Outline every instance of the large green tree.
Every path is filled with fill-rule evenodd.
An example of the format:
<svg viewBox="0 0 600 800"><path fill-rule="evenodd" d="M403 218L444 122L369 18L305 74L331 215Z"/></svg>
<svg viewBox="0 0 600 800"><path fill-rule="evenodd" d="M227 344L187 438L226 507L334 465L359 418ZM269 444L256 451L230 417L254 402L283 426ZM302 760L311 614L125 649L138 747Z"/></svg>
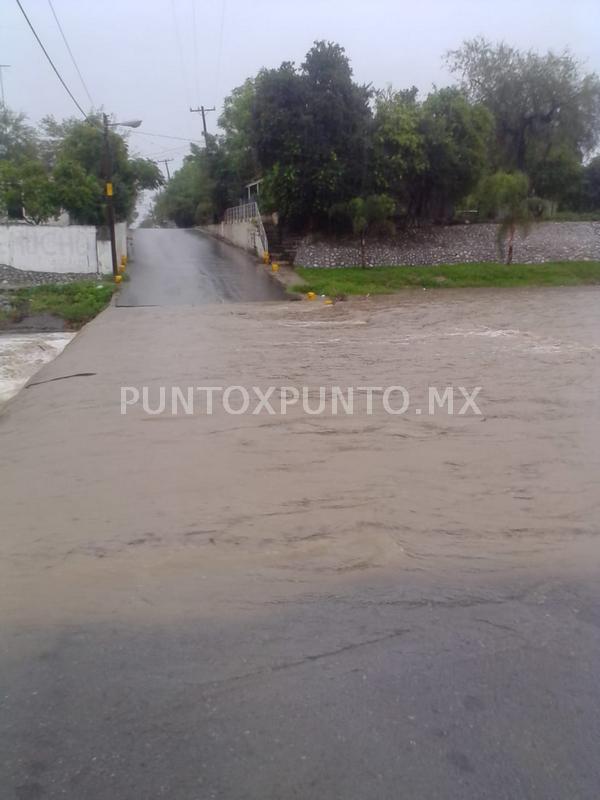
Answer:
<svg viewBox="0 0 600 800"><path fill-rule="evenodd" d="M535 54L475 38L447 56L452 69L461 75L460 86L433 90L424 100L418 98L416 89L376 91L356 83L345 50L333 42L316 41L300 67L288 61L273 69L264 69L233 91L225 102L218 135L206 137L205 149L194 149L182 168L182 177L164 192L158 205L180 223L221 218L224 209L241 201L246 183L262 177L260 209L278 212L283 224L351 230L348 201L385 194L393 200L396 220L425 221L451 218L456 205L472 194L482 177L499 172L525 174L528 197L541 196L559 204L588 209L593 202L596 172L583 166L599 140L600 83L594 74L586 75L570 54Z"/></svg>
<svg viewBox="0 0 600 800"><path fill-rule="evenodd" d="M36 132L27 122L25 114L13 112L5 105L0 104L0 161L10 161L14 162L24 158L31 159L37 157L39 144Z"/></svg>
<svg viewBox="0 0 600 800"><path fill-rule="evenodd" d="M343 48L334 43L321 41L312 46L299 70L288 61L275 70L264 70L258 74L252 114L252 137L259 165L266 177L266 196L285 219L292 223L318 224L327 219L329 209L333 204L359 193L365 184L371 115L369 104L370 90L354 83L349 61Z"/></svg>
<svg viewBox="0 0 600 800"><path fill-rule="evenodd" d="M241 188L247 183L258 176L260 170L255 147L252 138L252 116L255 99L256 87L254 79L249 78L240 86L234 89L229 96L225 98L222 114L219 118L219 126L223 133L218 139L218 143L228 167L228 178L236 180L236 187L231 187L230 194L239 195Z"/></svg>
<svg viewBox="0 0 600 800"><path fill-rule="evenodd" d="M46 221L60 212L60 207L54 185L50 176L44 166L39 160L23 158L16 161L9 161L5 160L0 162L0 207L7 216L14 218L23 219L33 224L38 224Z"/></svg>
<svg viewBox="0 0 600 800"><path fill-rule="evenodd" d="M86 223L90 216L94 214L98 203L102 203L102 191L94 177L85 172L79 164L65 160L60 160L52 170L48 170L44 163L38 159L27 159L23 158L16 161L0 161L0 207L9 218L21 219L34 224L39 224L59 215L62 210L68 210L73 223Z"/></svg>
<svg viewBox="0 0 600 800"><path fill-rule="evenodd" d="M190 227L198 223L212 222L213 212L213 185L209 170L207 154L205 150L192 145L192 153L185 158L182 166L173 176L171 180L156 198L152 216L156 221L161 222L171 220L179 227Z"/></svg>
<svg viewBox="0 0 600 800"><path fill-rule="evenodd" d="M476 186L486 166L493 122L490 113L480 104L471 104L458 89L450 88L433 91L422 103L418 101L416 89L406 91L385 90L376 97L373 137L373 173L376 189L390 194L397 202L399 211L405 216L416 218L444 218L452 215L453 206Z"/></svg>
<svg viewBox="0 0 600 800"><path fill-rule="evenodd" d="M548 159L556 162L557 154L568 151L578 159L591 152L598 143L600 135L600 80L595 73L584 74L578 61L568 52L558 54L551 52L541 55L532 51L522 52L505 44L494 44L482 38L467 40L459 49L446 54L450 69L461 77L462 87L471 100L485 104L495 117L497 142L495 166L501 169L517 169L528 174L543 172Z"/></svg>
<svg viewBox="0 0 600 800"><path fill-rule="evenodd" d="M468 102L466 98L457 88L447 88L432 92L423 103L421 129L425 145L427 167L417 184L421 186L422 194L418 210L421 216L444 219L452 216L455 204L462 199L476 186L487 165L493 120L489 111L481 104Z"/></svg>
<svg viewBox="0 0 600 800"><path fill-rule="evenodd" d="M64 210L69 212L73 221L82 224L100 225L106 222L104 192L105 177L108 166L104 136L100 115L93 116L84 121L69 119L59 122L50 116L41 121L40 131L36 131L27 124L23 115L15 113L3 106L0 110L0 198L4 211L9 217L22 218L35 223L43 222ZM109 134L110 159L116 216L118 220L130 220L133 216L137 197L141 190L158 188L163 181L159 168L154 162L144 158L132 158L129 154L127 141L112 129Z"/></svg>
<svg viewBox="0 0 600 800"><path fill-rule="evenodd" d="M422 115L420 106L417 100L417 91L414 87L410 90L396 91L390 88L377 93L375 101L375 115L372 134L371 173L375 190L386 193L395 198L399 212L405 215L410 214L413 209L415 199L415 191L427 169L429 163L423 133L421 127Z"/></svg>
<svg viewBox="0 0 600 800"><path fill-rule="evenodd" d="M102 193L107 168L104 135L99 115L86 121L68 120L61 123L48 154L50 161L55 163L66 162L79 165L86 174L93 177L101 191L96 201L84 214L80 214L82 223L100 225L105 222L105 211ZM117 220L132 220L138 195L143 189L156 189L164 182L159 167L153 162L144 158L130 158L127 140L112 128L108 135L110 158L110 170L114 187L114 204Z"/></svg>

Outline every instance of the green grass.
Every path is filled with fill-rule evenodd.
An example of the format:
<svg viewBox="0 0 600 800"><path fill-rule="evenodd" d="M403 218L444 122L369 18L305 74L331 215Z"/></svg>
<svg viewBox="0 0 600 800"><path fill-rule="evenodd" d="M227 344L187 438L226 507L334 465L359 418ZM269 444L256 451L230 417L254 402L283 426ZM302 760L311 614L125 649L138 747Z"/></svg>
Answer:
<svg viewBox="0 0 600 800"><path fill-rule="evenodd" d="M306 293L310 291L331 296L379 294L389 294L407 288L500 287L531 286L562 286L600 283L600 261L558 262L530 265L518 264L478 263L414 267L333 268L296 268L297 273L307 283L292 287L293 291Z"/></svg>
<svg viewBox="0 0 600 800"><path fill-rule="evenodd" d="M600 210L581 212L565 211L559 211L549 217L549 221L553 222L558 221L600 221Z"/></svg>
<svg viewBox="0 0 600 800"><path fill-rule="evenodd" d="M16 315L21 318L30 315L47 313L60 317L72 326L77 327L90 320L106 307L116 287L112 282L108 281L82 281L61 285L46 284L34 287L20 289L14 292L12 300Z"/></svg>

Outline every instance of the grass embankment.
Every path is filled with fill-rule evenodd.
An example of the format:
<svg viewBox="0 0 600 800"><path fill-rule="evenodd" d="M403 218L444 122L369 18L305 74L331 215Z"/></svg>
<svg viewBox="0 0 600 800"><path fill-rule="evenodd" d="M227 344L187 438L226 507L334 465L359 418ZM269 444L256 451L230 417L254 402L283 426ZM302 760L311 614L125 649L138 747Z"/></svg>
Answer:
<svg viewBox="0 0 600 800"><path fill-rule="evenodd" d="M70 327L79 327L90 320L107 306L116 287L112 282L79 281L73 283L57 285L49 284L15 290L9 294L12 309L3 313L3 322L15 322L24 318L41 314L50 314L64 319Z"/></svg>
<svg viewBox="0 0 600 800"><path fill-rule="evenodd" d="M292 287L295 291L304 292L310 291L331 296L379 294L389 294L407 288L507 287L528 286L562 286L600 283L600 261L580 262L551 262L543 264L526 264L471 263L447 265L411 267L328 268L296 268L297 274L305 280L306 284Z"/></svg>

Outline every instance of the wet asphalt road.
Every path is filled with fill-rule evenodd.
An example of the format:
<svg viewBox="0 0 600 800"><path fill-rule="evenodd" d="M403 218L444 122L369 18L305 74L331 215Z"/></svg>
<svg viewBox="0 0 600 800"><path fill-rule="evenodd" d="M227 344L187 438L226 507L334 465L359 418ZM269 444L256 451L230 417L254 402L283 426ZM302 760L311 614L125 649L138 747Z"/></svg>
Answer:
<svg viewBox="0 0 600 800"><path fill-rule="evenodd" d="M283 299L284 291L266 275L260 264L242 251L213 239L194 229L139 229L134 234L134 255L129 268L129 280L121 291L117 302L117 306L150 306L195 305L218 302L263 301Z"/></svg>
<svg viewBox="0 0 600 800"><path fill-rule="evenodd" d="M0 800L535 800L596 800L600 795L600 549L597 543L599 446L597 289L411 295L396 307L346 303L331 308L305 303L185 308L193 284L198 305L219 292L193 259L200 250L234 260L238 252L184 231L142 231L129 288L145 301L169 296L171 308L108 308L41 375L47 382L25 390L0 419L0 608L2 615L0 658ZM119 386L302 382L347 385L392 383L400 373L404 381L485 381L485 420L436 420L375 417L157 416L119 414ZM165 286L156 271L175 240L190 260Z"/></svg>
<svg viewBox="0 0 600 800"><path fill-rule="evenodd" d="M537 598L535 592L517 591L511 599L491 591L449 599L431 586L431 596L406 599L402 587L361 581L348 593L304 595L295 602L275 596L266 601L233 585L221 599L222 611L207 612L208 596L199 601L196 620L123 625L116 614L114 623L23 628L2 662L3 717L8 726L2 800L84 800L289 800L598 800L598 778L600 633L597 612L598 596L575 586ZM568 605L585 603L577 621Z"/></svg>

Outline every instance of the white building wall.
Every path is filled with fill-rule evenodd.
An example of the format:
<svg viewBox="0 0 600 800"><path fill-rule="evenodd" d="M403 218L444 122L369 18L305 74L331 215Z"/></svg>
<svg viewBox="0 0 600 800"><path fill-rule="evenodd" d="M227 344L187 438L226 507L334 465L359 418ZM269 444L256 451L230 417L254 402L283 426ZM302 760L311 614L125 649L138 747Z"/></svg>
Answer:
<svg viewBox="0 0 600 800"><path fill-rule="evenodd" d="M98 269L100 273L112 273L112 259L110 239L97 239ZM120 222L115 225L115 232L117 256L118 265L120 264L122 256L127 254L127 241L128 227L126 222Z"/></svg>
<svg viewBox="0 0 600 800"><path fill-rule="evenodd" d="M112 262L110 240L99 239L97 229L93 226L32 225L19 224L15 225L0 225L0 264L29 271L56 273L112 273ZM126 222L119 222L115 227L117 254L119 264L123 255L127 255L127 243L128 227Z"/></svg>
<svg viewBox="0 0 600 800"><path fill-rule="evenodd" d="M0 225L0 263L24 270L58 273L96 273L98 269L98 258L96 248L96 228L91 226L9 225Z"/></svg>
<svg viewBox="0 0 600 800"><path fill-rule="evenodd" d="M127 242L128 226L126 222L121 222L116 224L115 230L116 236L117 257L120 264L123 255L128 256L127 247Z"/></svg>
<svg viewBox="0 0 600 800"><path fill-rule="evenodd" d="M111 245L110 240L105 240L97 239L97 246L98 271L105 274L112 273L112 264Z"/></svg>

